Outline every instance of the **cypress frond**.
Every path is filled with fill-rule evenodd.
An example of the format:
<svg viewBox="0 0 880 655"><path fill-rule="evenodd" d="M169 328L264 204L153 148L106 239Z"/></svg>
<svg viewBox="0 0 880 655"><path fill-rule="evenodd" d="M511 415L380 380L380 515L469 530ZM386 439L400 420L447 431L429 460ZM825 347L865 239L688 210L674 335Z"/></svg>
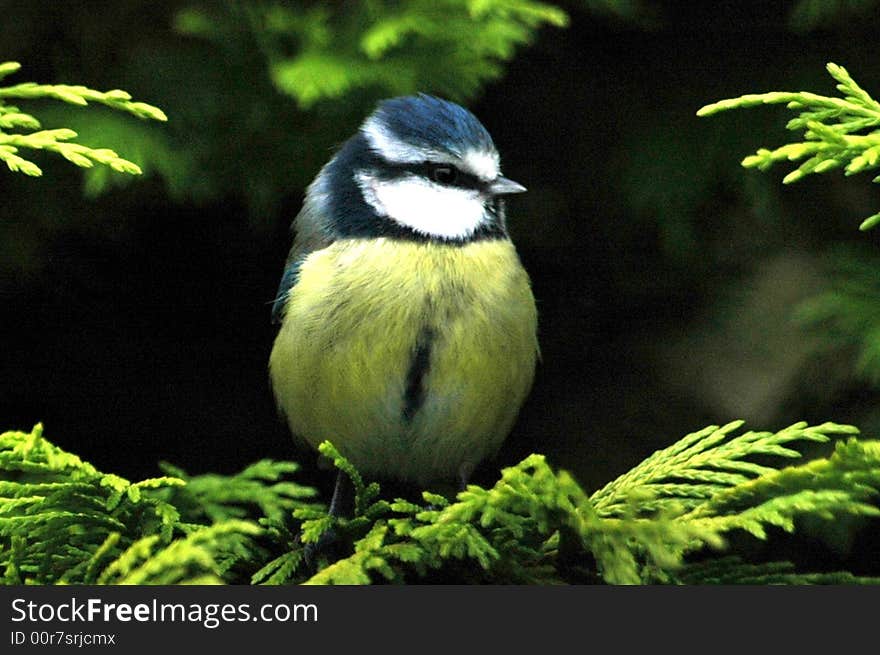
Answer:
<svg viewBox="0 0 880 655"><path fill-rule="evenodd" d="M800 519L829 520L847 516L880 516L875 500L880 483L880 442L856 439L856 428L830 423L814 426L798 423L777 432L740 431L742 421L697 430L589 496L568 472L554 470L539 453L503 470L493 487L470 485L451 500L426 490L418 503L407 499L385 500L377 483L367 482L329 442L320 448L354 482L360 498L353 517L330 516L324 506L311 501L314 491L285 479L297 470L295 463L260 461L233 476L191 476L167 464L161 468L170 475L132 483L119 476L104 473L43 439L41 425L31 431L0 434L0 465L7 476L0 484L0 556L4 582L151 584L216 583L244 580L256 584L350 584L419 582L441 573L467 582L541 584L594 580L612 584L729 582L860 583L872 580L844 572L816 573L798 571L791 563L755 564L724 556L728 533L738 532L766 540L770 526L795 531ZM779 468L769 463L775 457L785 462L801 456L800 446L837 439L831 456ZM338 553L321 552L323 541L334 538ZM306 560L306 545L315 544L317 556ZM698 553L700 564L686 562Z"/></svg>
<svg viewBox="0 0 880 655"><path fill-rule="evenodd" d="M734 421L722 426L710 426L687 436L671 446L653 454L640 464L593 494L590 499L601 516L618 516L629 506L628 496L640 493L645 499L645 509L654 512L671 502L687 509L695 508L725 490L774 472L774 468L751 461L747 458L772 456L786 458L799 458L801 453L790 446L797 442L827 442L833 436L857 434L857 428L829 423L810 428L803 421L776 433L748 431L738 436L730 436L743 425L743 421ZM683 483L691 479L698 484Z"/></svg>
<svg viewBox="0 0 880 655"><path fill-rule="evenodd" d="M280 522L315 491L283 479L297 469L295 463L261 461L232 476L188 476L180 469L167 468L186 477L152 477L133 483L117 475L104 473L46 440L39 424L29 433L14 431L0 434L0 560L7 583L99 583L165 584L189 582L206 575L216 581L233 581L243 566L263 566L269 554L254 539L265 532L253 521L238 520L243 517Z"/></svg>
<svg viewBox="0 0 880 655"><path fill-rule="evenodd" d="M162 462L160 468L181 478L186 484L168 498L175 505L185 509L186 520L200 522L207 520L214 522L245 517L255 509L261 515L273 520L279 520L303 504L303 500L314 497L316 492L313 488L301 486L286 478L300 469L294 462L281 462L270 460L260 460L232 476L209 474L190 476L185 471Z"/></svg>
<svg viewBox="0 0 880 655"><path fill-rule="evenodd" d="M20 111L17 107L6 104L7 99L19 99L28 100L48 98L79 106L85 106L93 102L145 119L167 121L167 116L158 108L146 103L133 101L127 92L116 89L104 92L94 90L78 85L47 85L28 82L0 88L0 158L11 171L23 173L30 176L39 176L43 173L38 165L18 155L20 149L42 150L58 154L78 167L91 168L97 163L121 173L133 175L142 174L140 167L108 148L94 148L71 141L78 137L76 132L67 128L55 129L41 129L41 122L36 118ZM19 70L21 66L16 62L0 62L0 79ZM27 133L11 133L6 130L23 130Z"/></svg>
<svg viewBox="0 0 880 655"><path fill-rule="evenodd" d="M270 585L283 584L291 580L302 561L304 556L302 550L291 550L276 558L254 573L251 579L251 584L265 584Z"/></svg>
<svg viewBox="0 0 880 655"><path fill-rule="evenodd" d="M789 494L809 493L828 495L815 497L816 502L822 504L833 503L834 494L845 493L845 507L855 513L873 514L876 509L867 502L875 496L880 488L880 441L862 441L851 438L836 442L834 451L829 458L822 458L797 466L774 470L753 480L723 490L692 511L691 516L695 517L728 514L750 507L756 508L767 499L777 499ZM808 502L806 495L801 501Z"/></svg>
<svg viewBox="0 0 880 655"><path fill-rule="evenodd" d="M880 104L854 80L845 68L830 62L825 68L837 83L836 88L843 97L831 97L808 92L774 92L744 95L737 98L726 99L704 106L697 111L697 116L709 116L733 109L779 104L799 112L798 117L787 122L786 129L793 131L803 131L803 141L786 144L774 149L760 148L755 154L742 159L742 165L747 168L756 168L763 171L782 161L804 161L784 177L783 184L795 182L810 174L818 174L841 168L847 176L880 168ZM880 212L864 219L859 229L868 230L880 222ZM880 181L880 175L872 181Z"/></svg>
<svg viewBox="0 0 880 655"><path fill-rule="evenodd" d="M798 573L791 562L780 561L759 563L749 563L736 556L729 556L702 562L684 565L675 575L674 581L680 584L742 584L755 585L778 584L803 585L808 584L880 584L880 578L868 576L857 576L845 571L818 573Z"/></svg>
<svg viewBox="0 0 880 655"><path fill-rule="evenodd" d="M353 7L342 13L320 8L300 11L279 5L209 12L205 9L187 9L177 14L177 30L219 42L227 37L231 22L240 31L240 25L269 26L258 34L272 81L277 89L293 98L303 110L321 101L372 88L380 89L383 95L402 95L424 90L458 101L473 96L483 84L502 75L504 63L511 59L518 48L532 41L541 26L565 27L569 16L559 7L533 0L448 0L442 3L424 0L392 5ZM286 44L293 40L301 46L292 56ZM608 2L596 2L600 9L608 10ZM435 66L439 57L445 62L443 68Z"/></svg>
<svg viewBox="0 0 880 655"><path fill-rule="evenodd" d="M154 536L145 538L137 542L102 573L99 582L105 584L172 584L193 583L193 578L206 576L222 583L222 569L217 557L225 550L234 549L243 537L255 536L260 533L259 527L252 523L238 520L229 520L199 529L183 539L176 540L160 550L154 549L160 540Z"/></svg>

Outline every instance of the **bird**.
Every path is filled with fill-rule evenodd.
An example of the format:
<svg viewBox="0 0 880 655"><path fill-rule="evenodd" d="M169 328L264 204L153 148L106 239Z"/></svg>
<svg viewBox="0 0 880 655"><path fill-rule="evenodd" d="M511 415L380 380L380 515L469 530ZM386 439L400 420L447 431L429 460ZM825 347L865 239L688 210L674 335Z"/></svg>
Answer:
<svg viewBox="0 0 880 655"><path fill-rule="evenodd" d="M292 223L293 242L272 308L272 321L279 326L269 358L269 377L276 404L294 437L314 448L327 439L364 475L423 485L439 480L456 480L463 489L478 463L496 454L513 425L532 386L539 354L536 306L531 284L506 227L505 196L526 191L524 186L502 175L499 154L487 129L469 110L451 101L423 93L381 100L349 139L342 144L307 188L301 209ZM331 503L331 514L351 513L351 485L340 471Z"/></svg>

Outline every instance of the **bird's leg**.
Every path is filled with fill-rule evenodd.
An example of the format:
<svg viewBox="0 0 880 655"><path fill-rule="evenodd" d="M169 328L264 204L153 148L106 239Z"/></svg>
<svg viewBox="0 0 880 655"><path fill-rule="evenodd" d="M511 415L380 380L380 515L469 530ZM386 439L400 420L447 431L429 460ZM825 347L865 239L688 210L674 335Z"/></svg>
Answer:
<svg viewBox="0 0 880 655"><path fill-rule="evenodd" d="M349 476L342 471L338 471L333 496L331 500L329 511L330 516L341 518L348 518L353 516L355 507L355 499L354 486Z"/></svg>
<svg viewBox="0 0 880 655"><path fill-rule="evenodd" d="M328 511L329 516L336 518L350 518L354 515L355 503L354 485L348 475L342 471L338 471L333 494ZM324 533L317 542L306 544L304 554L306 562L310 567L317 567L319 556L324 555L331 561L335 561L344 555L339 536L335 528L331 528Z"/></svg>

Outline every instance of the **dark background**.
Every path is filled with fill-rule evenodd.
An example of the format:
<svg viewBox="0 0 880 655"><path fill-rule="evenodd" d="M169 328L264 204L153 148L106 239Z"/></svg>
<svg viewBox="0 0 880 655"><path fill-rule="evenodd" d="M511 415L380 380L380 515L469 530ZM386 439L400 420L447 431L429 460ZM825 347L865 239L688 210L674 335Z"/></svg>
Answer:
<svg viewBox="0 0 880 655"><path fill-rule="evenodd" d="M739 161L759 147L784 144L789 113L781 107L741 110L705 119L694 114L703 104L751 92L806 89L829 95L835 92L823 66L830 61L844 65L865 88L880 96L880 70L873 49L880 17L870 2L864 14L833 16L812 25L793 21L799 2L732 1L728 2L654 2L636 19L588 11L582 3L561 3L572 19L568 28L543 27L532 45L520 49L502 76L467 104L494 135L507 175L530 189L509 203L510 230L533 281L539 309L543 361L519 422L497 458L478 471L475 481L491 485L500 466L513 464L530 452L541 452L593 490L690 431L743 417L753 429L778 430L798 420L854 423L875 437L877 389L856 374L852 347L833 347L791 319L798 302L824 287L826 253L848 244L870 253L878 247L877 232L859 233L858 222L880 208L880 197L867 175L849 178L832 173L782 187L783 166L765 173L741 169ZM169 2L1 3L0 60L19 60L25 68L12 81L83 83L93 88L122 88L168 112L170 123L149 130L191 129L176 144L197 143L212 180L152 173L97 195L83 194L83 173L56 157L34 155L46 174L39 180L0 171L0 302L0 417L3 429L27 429L40 420L49 439L105 470L135 479L157 475L156 462L165 459L193 473L235 471L262 457L303 461L303 477L327 489L327 475L315 471L313 455L297 452L275 410L265 370L275 330L269 321L270 307L290 242L288 225L299 208L305 185L369 110L362 96L343 107L321 102L301 117L318 146L279 157L276 148L298 142L299 126L265 109L293 103L258 78L245 91L228 57L172 30L173 15L184 3ZM870 528L850 544L807 543L804 557L824 558L828 549L851 568L870 567ZM239 120L251 97L263 97L262 134L239 141ZM232 119L196 120L207 100L231 106ZM275 177L247 178L248 162L273 157ZM21 104L40 118L58 109ZM205 88L226 89L229 95L211 96Z"/></svg>

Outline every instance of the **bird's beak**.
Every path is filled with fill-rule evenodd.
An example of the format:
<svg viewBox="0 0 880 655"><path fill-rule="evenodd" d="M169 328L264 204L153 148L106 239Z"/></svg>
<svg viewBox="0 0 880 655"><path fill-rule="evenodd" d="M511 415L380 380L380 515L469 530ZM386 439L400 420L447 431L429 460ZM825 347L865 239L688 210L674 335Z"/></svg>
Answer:
<svg viewBox="0 0 880 655"><path fill-rule="evenodd" d="M499 176L488 186L489 192L493 195L505 195L525 192L527 189L522 185L505 177Z"/></svg>

